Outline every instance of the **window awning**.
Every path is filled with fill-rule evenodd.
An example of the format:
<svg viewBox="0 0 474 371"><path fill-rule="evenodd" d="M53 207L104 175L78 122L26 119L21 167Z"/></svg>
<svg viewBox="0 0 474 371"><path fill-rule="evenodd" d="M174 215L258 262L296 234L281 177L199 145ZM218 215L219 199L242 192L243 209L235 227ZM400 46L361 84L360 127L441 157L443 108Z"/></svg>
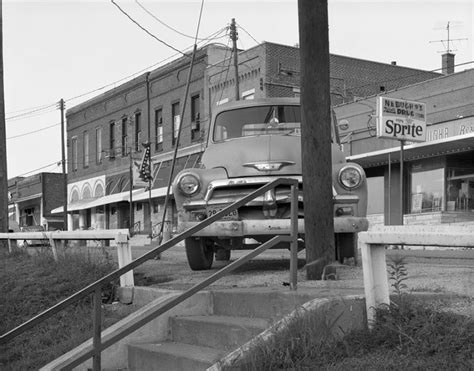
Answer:
<svg viewBox="0 0 474 371"><path fill-rule="evenodd" d="M167 188L168 187L160 187L162 188L152 189L151 192L151 198L155 198L164 197L166 196ZM147 200L150 196L148 191L142 191L142 193L137 195L133 199L133 201L138 201ZM172 189L170 189L170 194L172 194Z"/></svg>
<svg viewBox="0 0 474 371"><path fill-rule="evenodd" d="M128 192L122 192L97 198L77 201L68 205L68 212L82 210L104 205L114 203L125 201L129 201L130 193ZM50 213L59 213L63 212L63 206L53 209ZM135 190L132 194L132 200L135 201L135 195L143 193L143 190Z"/></svg>
<svg viewBox="0 0 474 371"><path fill-rule="evenodd" d="M474 150L474 132L467 134L428 142L411 144L404 146L404 161L412 161L420 159L455 153L464 152ZM400 146L346 157L347 161L355 162L366 168L386 165L389 163L396 163L400 162Z"/></svg>
<svg viewBox="0 0 474 371"><path fill-rule="evenodd" d="M124 201L129 202L130 192L123 192L115 194L109 195L93 199L84 200L80 200L70 204L68 204L68 212L82 210L105 205ZM133 190L132 197L132 202L147 200L150 196L149 192L144 189ZM166 196L167 187L160 188L151 190L151 198L157 198ZM59 213L63 213L63 206L59 206L61 207L56 208L51 211L52 214ZM172 193L172 189L170 192Z"/></svg>

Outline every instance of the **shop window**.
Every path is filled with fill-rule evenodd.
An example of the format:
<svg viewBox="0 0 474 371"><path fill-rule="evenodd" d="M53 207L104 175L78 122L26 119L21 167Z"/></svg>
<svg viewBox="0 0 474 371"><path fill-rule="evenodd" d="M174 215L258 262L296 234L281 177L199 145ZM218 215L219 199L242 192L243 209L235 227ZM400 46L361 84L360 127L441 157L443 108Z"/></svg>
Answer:
<svg viewBox="0 0 474 371"><path fill-rule="evenodd" d="M416 213L442 211L443 207L444 187L444 168L441 168L425 170L422 166L416 165L412 167L411 178L410 209L410 213Z"/></svg>
<svg viewBox="0 0 474 371"><path fill-rule="evenodd" d="M377 214L384 214L384 176L376 176L374 177L367 177L367 183L368 193L371 197L368 197L367 212L368 215Z"/></svg>
<svg viewBox="0 0 474 371"><path fill-rule="evenodd" d="M136 211L141 211L142 209L142 203L137 203L136 206Z"/></svg>

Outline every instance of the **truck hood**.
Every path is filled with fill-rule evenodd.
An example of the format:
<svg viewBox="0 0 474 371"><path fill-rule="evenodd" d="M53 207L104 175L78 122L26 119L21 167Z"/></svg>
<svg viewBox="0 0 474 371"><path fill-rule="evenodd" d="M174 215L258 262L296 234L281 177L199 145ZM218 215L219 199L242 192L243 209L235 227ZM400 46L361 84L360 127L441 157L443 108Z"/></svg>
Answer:
<svg viewBox="0 0 474 371"><path fill-rule="evenodd" d="M202 160L203 165L207 168L224 168L230 178L250 176L275 175L298 175L302 173L301 162L301 138L298 136L279 136L261 135L261 136L238 138L222 142L210 144L204 153Z"/></svg>

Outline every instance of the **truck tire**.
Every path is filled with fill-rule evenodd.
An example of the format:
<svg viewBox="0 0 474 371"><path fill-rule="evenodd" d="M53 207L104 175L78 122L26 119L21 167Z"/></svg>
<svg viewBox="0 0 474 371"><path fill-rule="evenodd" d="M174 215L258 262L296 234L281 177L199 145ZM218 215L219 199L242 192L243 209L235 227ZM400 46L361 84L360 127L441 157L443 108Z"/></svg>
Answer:
<svg viewBox="0 0 474 371"><path fill-rule="evenodd" d="M356 265L357 257L357 245L358 237L356 233L335 233L336 255L336 260L343 264L345 260L353 258Z"/></svg>
<svg viewBox="0 0 474 371"><path fill-rule="evenodd" d="M191 269L196 271L203 270L207 270L211 268L213 263L214 253L214 243L211 239L201 238L186 238L185 241L185 246L188 263Z"/></svg>

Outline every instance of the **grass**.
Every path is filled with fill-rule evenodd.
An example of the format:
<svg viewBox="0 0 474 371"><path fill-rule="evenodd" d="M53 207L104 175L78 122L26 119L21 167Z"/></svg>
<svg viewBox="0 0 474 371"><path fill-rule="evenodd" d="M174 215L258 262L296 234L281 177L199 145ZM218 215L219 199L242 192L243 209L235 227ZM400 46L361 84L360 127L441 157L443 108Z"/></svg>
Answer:
<svg viewBox="0 0 474 371"><path fill-rule="evenodd" d="M394 256L388 264L388 274L395 297L389 306L379 308L376 312L376 320L372 329L366 328L352 331L341 336L335 336L335 326L327 321L324 316L309 312L295 316L285 328L266 341L258 344L240 361L238 367L228 367L229 370L333 370L474 370L474 319L443 310L442 303L422 301L406 292L408 288L404 282L408 275L404 260Z"/></svg>
<svg viewBox="0 0 474 371"><path fill-rule="evenodd" d="M116 265L104 250L88 250L84 252L67 251L56 263L50 254L44 251L31 255L22 250L17 250L11 253L1 249L0 254L1 267L0 272L0 291L2 295L0 301L0 333L3 334L52 306L115 269ZM92 336L92 298L89 296L37 326L25 332L0 348L0 370L36 370ZM113 306L103 305L103 327L108 327L124 315L108 309ZM110 303L113 299L115 282L103 289L103 304Z"/></svg>
<svg viewBox="0 0 474 371"><path fill-rule="evenodd" d="M435 307L407 295L400 304L392 303L389 308L382 308L377 311L377 320L373 329L355 330L338 339L331 335L330 324L312 314L297 317L280 333L267 342L257 345L242 363L241 370L401 370L472 370L474 366L474 320L463 316L440 311Z"/></svg>

